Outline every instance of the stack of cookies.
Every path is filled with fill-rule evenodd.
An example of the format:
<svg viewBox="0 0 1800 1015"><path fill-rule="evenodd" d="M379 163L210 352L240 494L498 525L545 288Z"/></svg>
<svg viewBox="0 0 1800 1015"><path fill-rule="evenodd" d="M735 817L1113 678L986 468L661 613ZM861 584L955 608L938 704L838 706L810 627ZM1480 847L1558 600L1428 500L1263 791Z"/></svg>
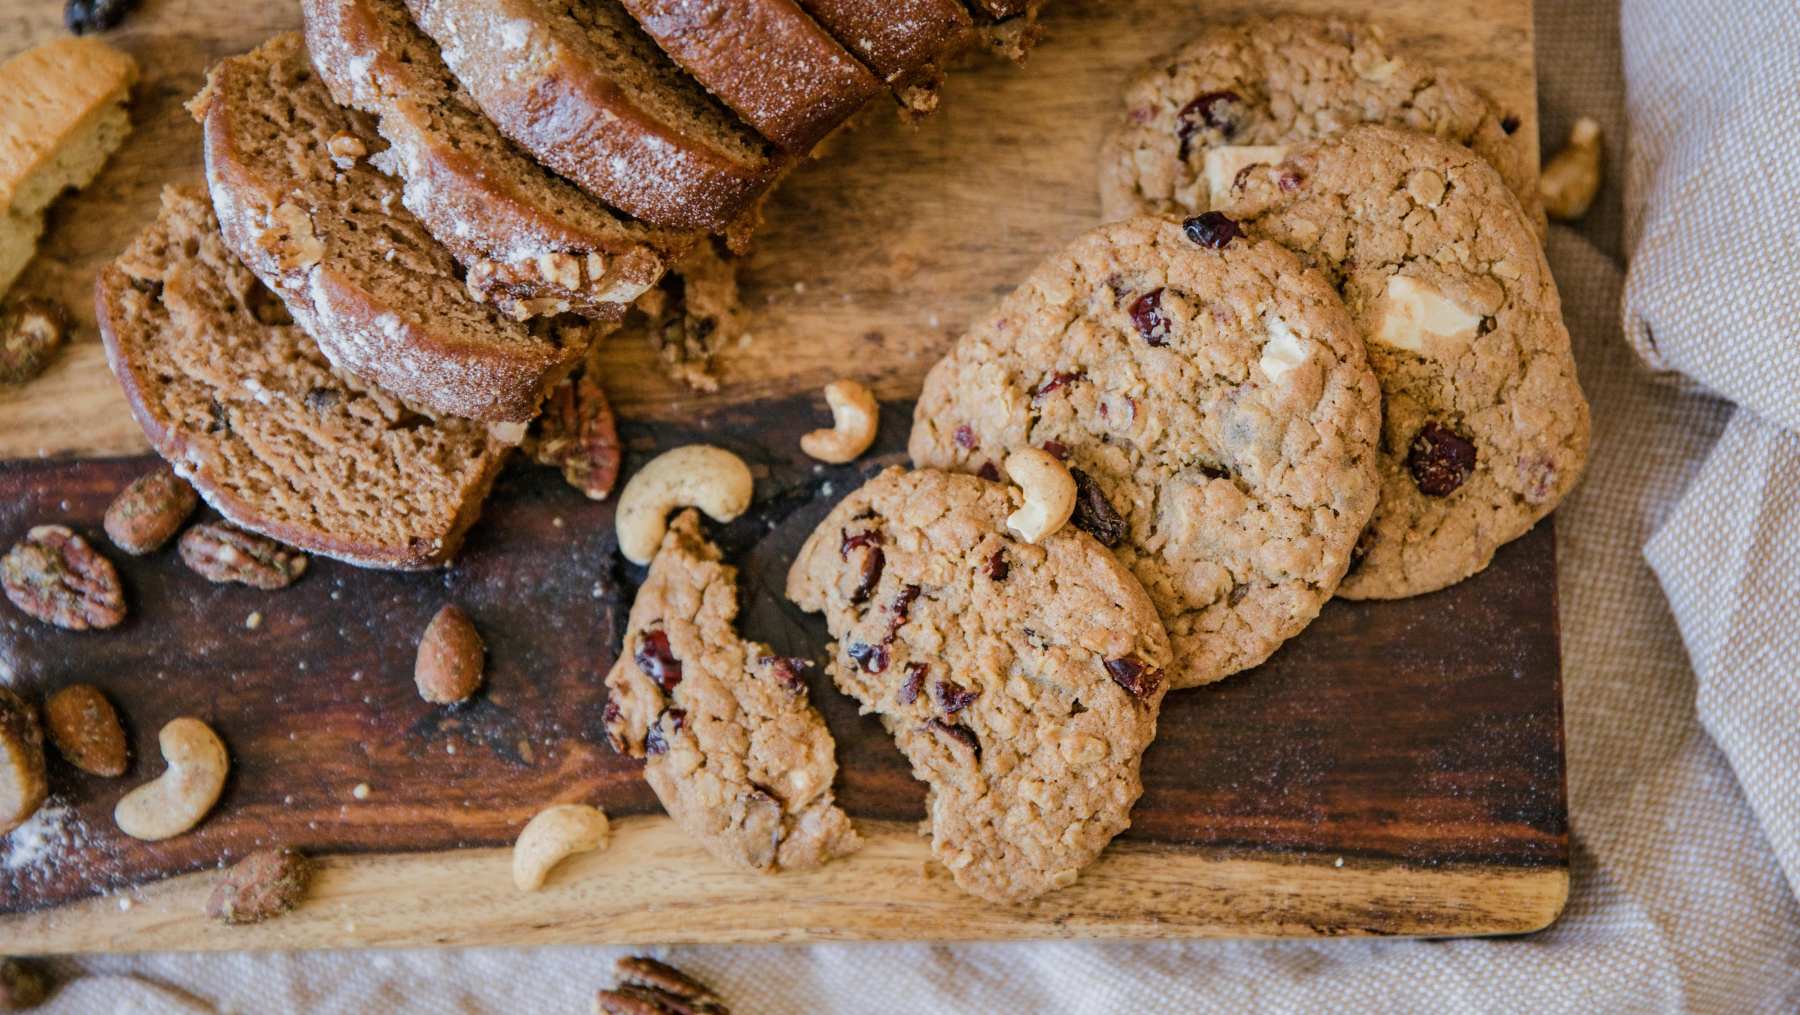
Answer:
<svg viewBox="0 0 1800 1015"><path fill-rule="evenodd" d="M915 470L890 469L844 499L812 535L789 570L787 597L824 617L836 642L830 671L838 687L880 718L929 790L933 852L968 892L1013 903L1068 885L1127 824L1164 693L1209 683L1258 664L1307 626L1332 596L1392 599L1428 593L1467 578L1554 508L1582 473L1590 423L1540 238L1541 220L1518 121L1437 69L1389 50L1371 26L1280 17L1213 29L1143 72L1128 88L1124 118L1104 150L1101 182L1109 223L1042 264L927 375L908 444ZM614 670L642 682L670 660L640 658ZM652 709L648 719L673 752L684 732Z"/></svg>
<svg viewBox="0 0 1800 1015"><path fill-rule="evenodd" d="M609 493L619 451L598 379L587 376L598 340L685 258L715 265L714 242L741 250L759 221L761 203L780 178L878 95L890 91L908 116L931 110L946 61L989 45L1018 52L1034 37L1039 0L995 10L954 0L912 0L902 21L867 0L755 0L751 3L657 0L304 0L304 28L216 66L189 108L205 132L206 191L170 189L160 218L98 280L98 317L110 361L151 444L231 522L305 549L370 567L429 568L452 558L510 450L524 443L596 499Z"/></svg>

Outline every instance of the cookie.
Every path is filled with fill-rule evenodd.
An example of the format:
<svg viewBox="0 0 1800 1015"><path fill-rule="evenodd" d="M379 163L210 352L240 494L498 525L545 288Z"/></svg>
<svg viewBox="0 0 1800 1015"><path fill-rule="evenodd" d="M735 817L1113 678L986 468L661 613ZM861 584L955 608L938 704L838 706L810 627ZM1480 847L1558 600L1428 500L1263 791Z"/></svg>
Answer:
<svg viewBox="0 0 1800 1015"><path fill-rule="evenodd" d="M1309 623L1336 588L1376 501L1374 446L1379 428L1379 395L1352 321L1326 280L1277 243L1238 237L1230 221L1211 214L1183 223L1144 216L1095 229L1043 264L930 371L916 407L909 452L917 465L997 475L1009 450L1042 447L1067 460L1082 489L1075 521L1116 551L1155 602L1174 648L1172 687L1192 687L1257 664Z"/></svg>
<svg viewBox="0 0 1800 1015"><path fill-rule="evenodd" d="M1586 463L1589 410L1579 386L1557 289L1528 218L1495 170L1468 150L1414 132L1365 125L1332 140L1299 147L1277 164L1248 168L1225 194L1222 209L1254 234L1284 243L1320 269L1336 285L1365 339L1368 357L1383 389L1384 421L1378 456L1381 500L1339 594L1352 598L1398 598L1446 587L1484 568L1498 547L1526 532L1571 490Z"/></svg>
<svg viewBox="0 0 1800 1015"><path fill-rule="evenodd" d="M738 607L735 569L721 563L719 551L700 534L697 513L686 509L671 524L632 607L621 654L606 680L611 695L603 713L608 737L617 752L646 759L645 776L670 815L715 856L731 866L766 872L814 867L854 851L861 843L847 815L834 804L835 744L819 713L808 704L804 661L779 657L764 645L742 640L732 628Z"/></svg>
<svg viewBox="0 0 1800 1015"><path fill-rule="evenodd" d="M1535 161L1520 119L1436 67L1390 50L1379 27L1349 20L1276 17L1212 26L1174 53L1145 67L1125 89L1125 119L1102 146L1100 181L1103 209L1108 220L1148 211L1189 215L1212 208L1217 194L1246 164L1279 159L1281 147L1328 137L1365 121L1412 128L1468 147L1493 164L1534 219L1540 238L1546 227L1536 189Z"/></svg>
<svg viewBox="0 0 1800 1015"><path fill-rule="evenodd" d="M1068 525L1033 545L1010 536L1005 520L1022 502L1019 490L960 474L890 469L841 501L810 536L788 573L787 596L804 609L822 612L836 641L831 669L838 686L879 717L930 791L927 799L934 854L964 890L996 902L1019 902L1068 885L1129 822L1130 809L1140 793L1139 758L1155 734L1170 649L1153 607L1123 566L1092 537Z"/></svg>

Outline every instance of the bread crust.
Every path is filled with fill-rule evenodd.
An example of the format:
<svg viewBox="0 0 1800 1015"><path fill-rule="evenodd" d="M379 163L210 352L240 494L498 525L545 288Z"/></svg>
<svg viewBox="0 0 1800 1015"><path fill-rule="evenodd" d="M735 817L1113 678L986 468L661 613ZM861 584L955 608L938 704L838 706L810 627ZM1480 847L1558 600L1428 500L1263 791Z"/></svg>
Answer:
<svg viewBox="0 0 1800 1015"><path fill-rule="evenodd" d="M152 379L145 365L132 356L132 319L121 301L133 284L117 263L108 263L97 274L95 284L96 317L108 363L123 390L128 408L155 451L172 464L209 504L235 524L303 550L328 556L357 566L398 570L419 570L440 566L452 559L475 520L508 454L494 441L479 458L479 467L461 492L460 508L432 541L411 541L404 546L385 545L350 533L298 525L275 519L262 507L233 493L209 469L192 467L197 450L179 420L166 419L156 411ZM177 188L179 199L202 200Z"/></svg>
<svg viewBox="0 0 1800 1015"><path fill-rule="evenodd" d="M967 10L956 0L799 0L809 13L898 93L921 88L935 90L943 78L942 62L971 44L973 22Z"/></svg>
<svg viewBox="0 0 1800 1015"><path fill-rule="evenodd" d="M680 124L670 123L632 98L630 90L608 68L573 19L544 0L406 0L418 26L437 41L446 64L499 130L549 167L613 207L642 220L664 226L727 232L773 183L788 160L774 150L745 154Z"/></svg>
<svg viewBox="0 0 1800 1015"><path fill-rule="evenodd" d="M603 204L537 166L469 105L466 94L444 91L448 74L429 39L411 25L402 0L304 0L303 9L307 47L315 67L338 102L377 117L380 132L390 145L384 166L404 179L404 204L465 267L471 288L517 318L567 311L605 320L617 317L695 243L701 232L660 229L621 219Z"/></svg>
<svg viewBox="0 0 1800 1015"><path fill-rule="evenodd" d="M210 72L208 85L191 107L203 126L207 182L226 242L245 264L284 299L291 313L335 365L404 399L440 413L493 422L526 422L534 417L545 395L578 365L586 351L581 343L522 338L517 325L470 301L471 311L483 317L491 342L458 334L405 304L404 294L382 292L354 258L331 254L331 243L320 243L322 254L310 263L288 261L264 241L297 213L310 223L313 210L295 204L305 198L293 181L261 164L257 151L239 138L230 98L235 74L253 75L269 60L304 60L298 34L279 36L252 53L223 62ZM398 190L391 180L371 170L358 168L365 185ZM408 214L395 207L388 212L395 218Z"/></svg>
<svg viewBox="0 0 1800 1015"><path fill-rule="evenodd" d="M621 0L640 25L681 66L761 134L789 152L805 153L881 90L881 82L810 17L794 0Z"/></svg>

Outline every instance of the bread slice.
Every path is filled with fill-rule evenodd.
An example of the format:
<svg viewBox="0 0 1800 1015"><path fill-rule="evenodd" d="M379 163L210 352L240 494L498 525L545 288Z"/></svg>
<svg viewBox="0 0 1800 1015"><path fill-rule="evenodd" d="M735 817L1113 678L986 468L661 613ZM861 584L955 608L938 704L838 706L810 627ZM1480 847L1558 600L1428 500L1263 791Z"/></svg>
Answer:
<svg viewBox="0 0 1800 1015"><path fill-rule="evenodd" d="M449 559L474 520L508 449L477 422L447 417L435 419L331 366L311 340L287 318L281 302L225 248L213 210L197 187L165 189L160 218L96 278L96 311L106 353L136 419L156 450L231 522L302 549L364 566L409 569L436 565Z"/></svg>
<svg viewBox="0 0 1800 1015"><path fill-rule="evenodd" d="M131 130L126 103L138 75L137 64L130 57L92 38L62 38L26 51L0 65L0 297L6 293L30 259L43 230L45 209L64 189L85 187Z"/></svg>
<svg viewBox="0 0 1800 1015"><path fill-rule="evenodd" d="M773 184L787 159L684 74L639 27L617 0L565 3L548 0L406 0L419 26L439 43L443 60L499 130L546 165L613 207L642 220L669 227L729 232L741 215L754 214L757 199Z"/></svg>
<svg viewBox="0 0 1800 1015"><path fill-rule="evenodd" d="M948 57L969 44L973 26L971 17L959 0L800 0L806 11L883 79L906 109L920 115L936 108L938 90L943 78L942 64Z"/></svg>
<svg viewBox="0 0 1800 1015"><path fill-rule="evenodd" d="M451 76L434 43L413 25L402 0L303 0L305 36L313 65L338 103L372 115L389 146L376 165L403 180L403 203L464 267L471 290L518 318L570 311L592 317L617 317L703 235L700 231L660 229L626 218L540 166L498 132Z"/></svg>
<svg viewBox="0 0 1800 1015"><path fill-rule="evenodd" d="M672 58L758 132L789 152L805 153L882 90L880 81L792 0L623 0L624 6Z"/></svg>
<svg viewBox="0 0 1800 1015"><path fill-rule="evenodd" d="M204 125L207 180L227 245L274 291L333 363L350 373L437 413L522 424L534 416L544 396L577 366L590 343L591 327L555 321L517 322L470 298L455 261L404 207L399 183L371 166L367 157L384 147L365 119L336 105L311 67L299 33L288 33L216 66L190 108Z"/></svg>

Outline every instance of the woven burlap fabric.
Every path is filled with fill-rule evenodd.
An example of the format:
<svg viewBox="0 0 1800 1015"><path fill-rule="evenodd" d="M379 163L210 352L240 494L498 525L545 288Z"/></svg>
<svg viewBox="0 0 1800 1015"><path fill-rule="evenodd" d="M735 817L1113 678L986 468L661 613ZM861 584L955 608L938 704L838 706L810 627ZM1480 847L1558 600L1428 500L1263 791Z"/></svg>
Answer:
<svg viewBox="0 0 1800 1015"><path fill-rule="evenodd" d="M1555 227L1549 246L1595 421L1594 459L1583 485L1558 514L1575 886L1566 916L1550 931L1514 941L897 945L670 949L667 957L720 987L743 1012L1577 1012L1800 1012L1800 906L1794 894L1800 705L1794 672L1800 629L1794 586L1800 575L1800 441L1771 422L1800 410L1795 394L1800 352L1794 266L1800 59L1794 4L1673 0L1560 4L1540 0L1538 34L1545 145L1554 150L1575 115L1592 115L1606 127L1609 182L1581 228ZM61 972L85 974L60 994L54 1011L585 1012L617 949L94 958L58 964ZM1787 241L1757 252L1754 237L1776 237L1787 214ZM1638 248L1630 281L1623 272L1628 239ZM1717 235L1730 222L1745 228L1731 243ZM1637 139L1625 145L1628 104ZM1653 351L1653 371L1633 349Z"/></svg>

